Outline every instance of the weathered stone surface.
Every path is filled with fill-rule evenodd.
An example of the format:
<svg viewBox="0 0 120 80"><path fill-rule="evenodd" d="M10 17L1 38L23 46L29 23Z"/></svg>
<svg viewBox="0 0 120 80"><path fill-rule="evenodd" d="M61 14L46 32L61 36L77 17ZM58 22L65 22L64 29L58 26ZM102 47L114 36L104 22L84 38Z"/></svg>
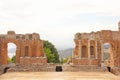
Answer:
<svg viewBox="0 0 120 80"><path fill-rule="evenodd" d="M17 47L16 52L16 63L26 64L39 63L45 63L43 64L47 63L47 60L44 54L43 47L43 42L40 38L39 34L35 33L31 34L17 34L13 31L8 31L8 33L6 34L0 34L0 64L7 64L8 55L7 52L7 44L10 42L14 43Z"/></svg>
<svg viewBox="0 0 120 80"><path fill-rule="evenodd" d="M24 65L33 63L34 64L39 64L37 63L46 64L47 60L46 57L30 57L32 58L28 57L21 57L20 60L20 64Z"/></svg>
<svg viewBox="0 0 120 80"><path fill-rule="evenodd" d="M111 69L111 72L116 75L120 75L120 67L115 67Z"/></svg>
<svg viewBox="0 0 120 80"><path fill-rule="evenodd" d="M81 65L94 65L103 67L106 66L110 66L111 68L116 67L120 67L120 21L118 24L118 31L104 30L96 32L86 33L76 33L75 36L74 40L75 44L74 52L72 62L74 63L72 64ZM105 60L103 58L103 44L105 43L109 43L110 45L110 60L108 61L108 65L105 64L107 64Z"/></svg>
<svg viewBox="0 0 120 80"><path fill-rule="evenodd" d="M30 65L26 64L22 65L21 64L11 67L6 71L8 72L51 72L49 71L55 72L55 69L56 65L52 64L43 64L39 63L35 63L33 64L28 64Z"/></svg>
<svg viewBox="0 0 120 80"><path fill-rule="evenodd" d="M0 76L0 80L120 80L120 78L108 72L10 72L5 74L4 74Z"/></svg>

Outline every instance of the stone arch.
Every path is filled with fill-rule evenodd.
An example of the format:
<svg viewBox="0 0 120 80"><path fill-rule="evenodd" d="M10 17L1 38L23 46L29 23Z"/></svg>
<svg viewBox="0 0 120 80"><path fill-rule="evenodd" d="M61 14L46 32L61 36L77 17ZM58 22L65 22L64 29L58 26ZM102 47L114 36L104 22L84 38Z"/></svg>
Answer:
<svg viewBox="0 0 120 80"><path fill-rule="evenodd" d="M29 49L29 47L27 46L25 46L25 56L28 57Z"/></svg>
<svg viewBox="0 0 120 80"><path fill-rule="evenodd" d="M4 64L7 64L7 58L8 54L7 49L8 46L6 45L9 43L14 43L16 46L16 63L19 63L20 61L20 45L19 41L12 40L8 39L9 40L5 40L7 41L3 44L5 45L4 50L5 50L4 53L5 57L4 55Z"/></svg>
<svg viewBox="0 0 120 80"><path fill-rule="evenodd" d="M35 55L36 51L36 46L34 46L36 45L32 46L32 57L36 57L36 53Z"/></svg>
<svg viewBox="0 0 120 80"><path fill-rule="evenodd" d="M110 54L110 45L111 47L110 43L104 43L102 47L103 47L103 53L102 57L103 55L103 60L109 60Z"/></svg>
<svg viewBox="0 0 120 80"><path fill-rule="evenodd" d="M14 57L16 57L16 51L17 47L14 43L10 42L7 44L7 55L8 59L12 59ZM16 60L15 61L11 61L7 60L9 64L10 63L14 63ZM16 59L17 58L15 58L15 59Z"/></svg>
<svg viewBox="0 0 120 80"><path fill-rule="evenodd" d="M104 61L102 57L103 56L103 52L102 45L105 43L110 43L111 47L110 45L110 67L120 67L120 53L119 55L120 51L120 25L118 22L119 31L106 30L96 31L98 32L84 33L79 33L75 34L74 41L75 41L75 45L73 57L73 61L74 64L82 64L83 66L83 62L84 63L92 65L95 65L102 66L102 64ZM82 50L82 48L80 48L84 45L86 45L88 52L87 50L88 54L88 58L84 59L83 60L81 56ZM95 58L93 59L91 59L90 54L90 46L94 46L95 48ZM75 57L74 59L74 56L77 54L78 57Z"/></svg>
<svg viewBox="0 0 120 80"><path fill-rule="evenodd" d="M11 42L7 44L7 49L8 51L6 52L11 53L16 53L16 46L17 48L16 44L13 43ZM11 50L12 48L12 52Z"/></svg>
<svg viewBox="0 0 120 80"><path fill-rule="evenodd" d="M84 44L81 48L81 58L87 58L87 48Z"/></svg>
<svg viewBox="0 0 120 80"><path fill-rule="evenodd" d="M114 57L115 51L114 53L115 49L114 40L113 42L111 41L104 41L102 45L108 43L110 46L110 52L109 50L110 54L109 52L109 58L108 62L105 62L104 65L106 66L113 67L114 65ZM101 57L102 55L102 61L105 61L103 58L104 55L102 51Z"/></svg>
<svg viewBox="0 0 120 80"><path fill-rule="evenodd" d="M95 53L94 46L90 46L90 58L95 58Z"/></svg>
<svg viewBox="0 0 120 80"><path fill-rule="evenodd" d="M96 58L94 57L98 55L95 55L95 40L93 39L91 39L89 43L90 43L89 47L87 47L91 50L89 50L89 54L91 59L94 58Z"/></svg>
<svg viewBox="0 0 120 80"><path fill-rule="evenodd" d="M44 54L43 47L43 43L39 36L40 35L35 33L31 34L15 34L15 32L13 31L8 31L8 33L6 34L0 34L0 64L7 64L7 56L8 58L7 51L7 44L11 42L12 43L13 43L17 46L16 49L16 63L21 64L26 64L41 63L45 64L47 63L47 59ZM32 58L33 54L32 47L33 47L36 46L34 49L35 50L34 55L35 55L34 58ZM41 46L41 47L38 46L42 45Z"/></svg>

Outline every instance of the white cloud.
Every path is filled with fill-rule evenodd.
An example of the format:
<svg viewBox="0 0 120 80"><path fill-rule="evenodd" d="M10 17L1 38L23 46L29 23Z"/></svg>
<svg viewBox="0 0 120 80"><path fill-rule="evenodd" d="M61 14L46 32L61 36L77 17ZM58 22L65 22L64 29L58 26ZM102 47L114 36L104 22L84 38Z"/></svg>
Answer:
<svg viewBox="0 0 120 80"><path fill-rule="evenodd" d="M9 30L15 30L17 34L18 33L30 33L35 32L39 33L42 39L47 39L53 42L57 47L58 48L62 48L66 46L69 47L73 46L74 42L73 41L74 34L77 32L89 32L93 30L95 31L97 30L106 29L110 29L117 30L116 25L117 21L116 23L110 23L108 20L109 24L104 24L104 22L100 20L97 20L101 22L97 22L91 18L88 22L87 19L83 20L82 19L84 18L77 16L85 13L90 14L94 14L98 16L120 16L120 9L119 0L0 0L0 33L5 33ZM91 24L89 23L92 19L95 23Z"/></svg>
<svg viewBox="0 0 120 80"><path fill-rule="evenodd" d="M8 55L11 59L14 55L15 56L16 51L16 47L18 47L13 43L8 43L7 48L8 46L7 51L8 51Z"/></svg>

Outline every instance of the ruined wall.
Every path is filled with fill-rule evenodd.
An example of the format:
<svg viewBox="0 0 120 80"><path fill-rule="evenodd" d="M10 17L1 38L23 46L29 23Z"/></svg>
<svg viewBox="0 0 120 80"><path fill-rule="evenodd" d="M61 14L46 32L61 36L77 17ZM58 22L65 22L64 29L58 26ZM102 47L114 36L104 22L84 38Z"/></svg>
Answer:
<svg viewBox="0 0 120 80"><path fill-rule="evenodd" d="M10 42L14 43L17 47L16 52L16 63L25 64L25 62L30 61L27 63L31 62L29 63L47 63L47 60L44 54L43 47L43 41L40 39L39 34L35 33L31 34L15 34L15 32L13 31L8 31L8 33L6 34L0 34L0 64L7 64L8 55L7 46L8 48L7 44ZM45 61L41 61L44 59L46 59ZM33 58L33 62L31 61Z"/></svg>
<svg viewBox="0 0 120 80"><path fill-rule="evenodd" d="M109 59L107 67L108 66L113 67L117 66L115 67L120 67L120 21L118 24L118 29L119 31L104 30L96 32L86 33L76 33L75 36L74 40L75 44L74 52L72 61L74 64L83 65L90 65L105 66L106 63L105 62L103 58L104 55L103 50L103 44L108 43L110 44L110 61Z"/></svg>

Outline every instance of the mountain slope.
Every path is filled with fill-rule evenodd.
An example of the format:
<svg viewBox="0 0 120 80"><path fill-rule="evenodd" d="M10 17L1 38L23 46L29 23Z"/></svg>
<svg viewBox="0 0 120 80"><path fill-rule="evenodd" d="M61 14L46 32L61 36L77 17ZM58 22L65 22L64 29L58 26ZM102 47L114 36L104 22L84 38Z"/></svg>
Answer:
<svg viewBox="0 0 120 80"><path fill-rule="evenodd" d="M73 48L71 48L64 50L59 50L58 52L60 60L62 58L67 58L68 56L72 56L73 50Z"/></svg>

